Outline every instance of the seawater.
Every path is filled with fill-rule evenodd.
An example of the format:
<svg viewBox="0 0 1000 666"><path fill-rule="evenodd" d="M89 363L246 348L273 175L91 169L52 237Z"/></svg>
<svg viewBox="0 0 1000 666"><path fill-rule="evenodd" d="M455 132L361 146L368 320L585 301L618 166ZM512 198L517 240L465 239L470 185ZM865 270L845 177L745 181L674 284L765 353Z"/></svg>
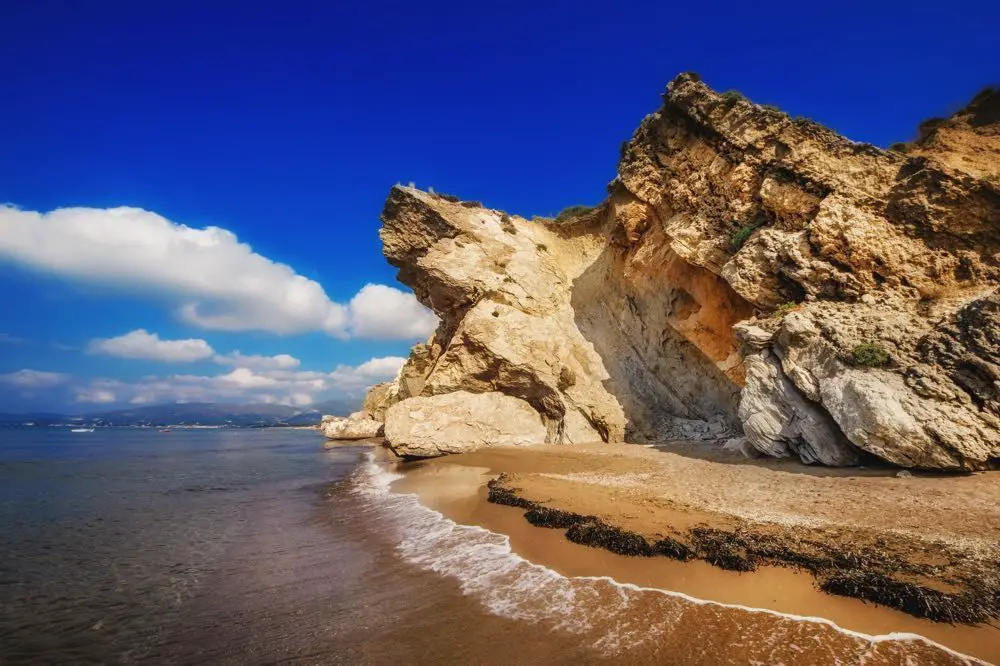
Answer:
<svg viewBox="0 0 1000 666"><path fill-rule="evenodd" d="M322 437L310 430L191 430L101 429L89 434L50 428L0 430L0 663L496 663L866 663L973 663L968 659L915 636L866 636L842 630L825 621L708 603L668 592L620 584L606 578L567 578L512 553L507 538L478 527L459 525L389 487L396 474L363 446L324 450Z"/></svg>

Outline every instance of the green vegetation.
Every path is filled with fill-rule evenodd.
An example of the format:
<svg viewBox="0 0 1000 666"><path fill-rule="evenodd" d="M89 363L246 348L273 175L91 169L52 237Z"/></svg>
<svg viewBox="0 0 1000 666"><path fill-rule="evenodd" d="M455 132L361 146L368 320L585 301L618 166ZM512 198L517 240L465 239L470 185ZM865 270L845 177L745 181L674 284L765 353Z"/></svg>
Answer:
<svg viewBox="0 0 1000 666"><path fill-rule="evenodd" d="M783 113L782 109L776 105L768 104L761 104L760 106L765 109L779 113Z"/></svg>
<svg viewBox="0 0 1000 666"><path fill-rule="evenodd" d="M555 218L555 222L559 223L563 223L567 222L573 218L586 214L594 210L594 206L578 205L574 205L563 209Z"/></svg>
<svg viewBox="0 0 1000 666"><path fill-rule="evenodd" d="M898 142L889 146L887 150L902 153L908 153L913 144L906 142Z"/></svg>
<svg viewBox="0 0 1000 666"><path fill-rule="evenodd" d="M853 348L852 352L853 360L856 365L870 367L882 367L888 365L890 361L890 355L886 349L876 343L860 343Z"/></svg>
<svg viewBox="0 0 1000 666"><path fill-rule="evenodd" d="M539 243L540 244L536 244L536 249L541 252L545 252L547 251L547 247L545 244Z"/></svg>
<svg viewBox="0 0 1000 666"><path fill-rule="evenodd" d="M799 303L792 301L788 301L777 306L772 314L772 316L780 318L798 309Z"/></svg>
<svg viewBox="0 0 1000 666"><path fill-rule="evenodd" d="M753 224L749 224L742 227L731 235L731 246L734 251L739 251L743 246L759 225Z"/></svg>
<svg viewBox="0 0 1000 666"><path fill-rule="evenodd" d="M721 94L722 99L725 107L729 109L736 105L739 102L746 99L744 95L738 91L733 89L730 89Z"/></svg>

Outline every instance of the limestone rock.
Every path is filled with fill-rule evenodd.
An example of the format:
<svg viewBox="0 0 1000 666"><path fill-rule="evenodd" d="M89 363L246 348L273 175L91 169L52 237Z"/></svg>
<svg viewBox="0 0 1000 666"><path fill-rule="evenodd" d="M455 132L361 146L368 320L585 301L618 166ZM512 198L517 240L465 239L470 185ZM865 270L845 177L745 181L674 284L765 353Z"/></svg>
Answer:
<svg viewBox="0 0 1000 666"><path fill-rule="evenodd" d="M367 392L361 411L376 421L383 422L386 410L399 399L399 384L397 379L393 381L380 383L373 386Z"/></svg>
<svg viewBox="0 0 1000 666"><path fill-rule="evenodd" d="M429 457L473 451L485 447L501 445L529 445L545 443L547 434L545 425L540 416L527 402L496 392L472 394L466 391L456 391L435 396L409 398L390 407L386 414L385 435L390 448L398 455L406 457Z"/></svg>
<svg viewBox="0 0 1000 666"><path fill-rule="evenodd" d="M354 440L369 439L382 436L383 423L374 419L367 412L360 411L353 413L347 417L324 416L320 425L320 430L328 439L337 440Z"/></svg>
<svg viewBox="0 0 1000 666"><path fill-rule="evenodd" d="M739 413L747 443L759 452L774 457L786 457L797 454L803 462L838 466L853 465L859 461L858 450L847 439L827 412L805 398L783 372L779 363L771 352L765 351L746 357L747 379L740 402Z"/></svg>
<svg viewBox="0 0 1000 666"><path fill-rule="evenodd" d="M724 441L747 452L797 456L807 463L851 465L867 454L904 467L964 470L985 468L1000 456L1000 296L1000 165L1000 95L988 91L951 119L933 124L906 153L851 141L821 126L710 88L687 73L670 82L661 109L645 118L623 152L607 200L582 215L530 220L407 187L392 188L383 213L383 252L418 298L441 318L433 338L415 348L386 401L387 437L393 446L431 453L463 448L457 443L438 446L407 431L461 430L452 420L418 409L421 419L398 416L392 429L389 415L412 401L464 399L488 410L530 409L549 443L647 441L677 437ZM497 414L466 412L477 446L509 440ZM865 366L858 349L876 350L874 365Z"/></svg>

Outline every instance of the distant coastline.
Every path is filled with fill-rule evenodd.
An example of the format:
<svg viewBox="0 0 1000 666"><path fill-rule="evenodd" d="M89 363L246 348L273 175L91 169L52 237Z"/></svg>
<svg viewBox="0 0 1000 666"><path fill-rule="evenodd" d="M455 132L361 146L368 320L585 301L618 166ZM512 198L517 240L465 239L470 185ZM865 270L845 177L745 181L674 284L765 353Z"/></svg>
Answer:
<svg viewBox="0 0 1000 666"><path fill-rule="evenodd" d="M264 404L258 405L236 405L217 403L174 403L83 414L69 414L52 412L10 413L0 414L0 428L23 427L81 427L186 428L236 428L313 427L319 424L324 414L346 412L351 407L338 404L321 405L299 408L283 405Z"/></svg>

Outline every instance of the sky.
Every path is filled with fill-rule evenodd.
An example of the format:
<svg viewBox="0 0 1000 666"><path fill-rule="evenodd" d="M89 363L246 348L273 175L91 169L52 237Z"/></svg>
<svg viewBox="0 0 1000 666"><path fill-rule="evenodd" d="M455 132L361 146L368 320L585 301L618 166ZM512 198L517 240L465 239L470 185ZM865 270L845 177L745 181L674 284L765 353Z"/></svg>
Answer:
<svg viewBox="0 0 1000 666"><path fill-rule="evenodd" d="M985 85L1000 82L1000 58L996 46L1000 7L997 2L677 3L655 2L353 3L288 0L282 2L34 0L0 4L0 290L0 411L87 411L174 401L276 402L301 406L336 397L361 396L368 385L394 377L413 343L427 338L437 320L418 304L380 254L379 213L392 184L412 182L527 216L552 214L569 205L598 203L614 173L619 146L658 105L666 82L682 71L698 71L707 83L824 123L853 139L883 146L912 138L920 120L953 112Z"/></svg>

